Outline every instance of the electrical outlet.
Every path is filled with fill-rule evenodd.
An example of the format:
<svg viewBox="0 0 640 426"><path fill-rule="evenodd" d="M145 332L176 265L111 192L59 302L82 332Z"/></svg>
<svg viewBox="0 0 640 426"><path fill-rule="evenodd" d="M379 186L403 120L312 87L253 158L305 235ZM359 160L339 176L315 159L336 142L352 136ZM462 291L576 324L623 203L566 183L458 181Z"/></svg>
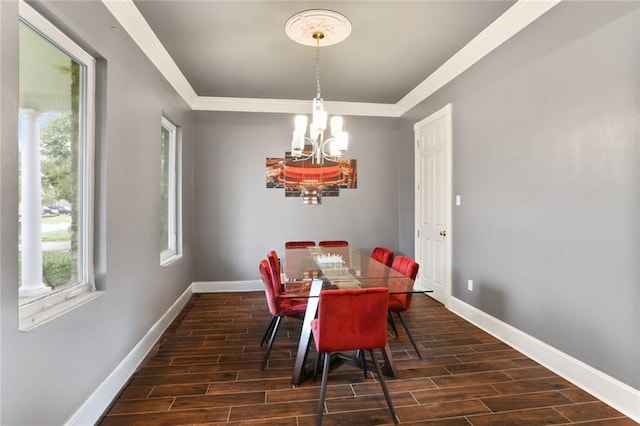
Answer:
<svg viewBox="0 0 640 426"><path fill-rule="evenodd" d="M473 291L473 280L470 280L469 278L468 283L468 289L469 291Z"/></svg>

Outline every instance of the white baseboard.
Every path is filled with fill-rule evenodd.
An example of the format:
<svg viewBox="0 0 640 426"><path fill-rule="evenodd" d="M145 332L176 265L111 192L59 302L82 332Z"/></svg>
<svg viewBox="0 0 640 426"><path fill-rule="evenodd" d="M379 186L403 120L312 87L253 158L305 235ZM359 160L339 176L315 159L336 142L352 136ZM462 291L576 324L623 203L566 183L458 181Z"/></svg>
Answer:
<svg viewBox="0 0 640 426"><path fill-rule="evenodd" d="M195 282L191 285L193 293L206 293L231 292L264 291L264 283L260 280L249 280L245 281L237 281Z"/></svg>
<svg viewBox="0 0 640 426"><path fill-rule="evenodd" d="M158 340L190 299L193 292L191 284L152 327L131 351L89 397L64 425L67 426L84 426L96 424L115 398L126 384L141 363L153 348Z"/></svg>
<svg viewBox="0 0 640 426"><path fill-rule="evenodd" d="M451 297L450 310L456 314L516 349L535 361L576 385L640 424L640 391L629 386L533 337L458 299Z"/></svg>

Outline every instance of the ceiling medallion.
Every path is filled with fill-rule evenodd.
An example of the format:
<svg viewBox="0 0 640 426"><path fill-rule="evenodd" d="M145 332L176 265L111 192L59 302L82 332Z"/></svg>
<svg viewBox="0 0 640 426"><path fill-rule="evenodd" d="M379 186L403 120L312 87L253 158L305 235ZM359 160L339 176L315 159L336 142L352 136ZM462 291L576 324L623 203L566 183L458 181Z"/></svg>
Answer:
<svg viewBox="0 0 640 426"><path fill-rule="evenodd" d="M285 31L288 37L297 43L308 46L320 47L329 46L342 42L350 35L352 27L350 21L343 15L335 11L319 9L313 9L300 12L289 18L285 25ZM323 34L318 41L317 34Z"/></svg>

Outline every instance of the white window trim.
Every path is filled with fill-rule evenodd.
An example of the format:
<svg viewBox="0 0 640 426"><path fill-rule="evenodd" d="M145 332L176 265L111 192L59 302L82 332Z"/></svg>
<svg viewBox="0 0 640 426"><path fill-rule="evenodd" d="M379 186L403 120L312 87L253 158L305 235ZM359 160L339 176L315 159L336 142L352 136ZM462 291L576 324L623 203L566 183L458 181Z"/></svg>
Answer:
<svg viewBox="0 0 640 426"><path fill-rule="evenodd" d="M95 291L93 245L94 247L94 169L95 119L95 59L50 22L22 0L19 3L19 16L22 21L37 31L84 66L85 72L84 78L83 103L86 107L81 118L83 138L83 142L80 147L82 165L79 178L83 193L81 211L83 215L78 231L82 235L79 255L83 262L82 283L35 298L19 307L19 330L28 331L65 313L99 296L102 292Z"/></svg>
<svg viewBox="0 0 640 426"><path fill-rule="evenodd" d="M168 130L170 135L169 157L169 180L168 191L169 215L168 220L169 246L168 250L161 251L160 258L160 265L166 266L174 262L182 257L182 217L181 213L182 209L181 178L181 147L179 131L177 126L164 116L161 116L161 126Z"/></svg>

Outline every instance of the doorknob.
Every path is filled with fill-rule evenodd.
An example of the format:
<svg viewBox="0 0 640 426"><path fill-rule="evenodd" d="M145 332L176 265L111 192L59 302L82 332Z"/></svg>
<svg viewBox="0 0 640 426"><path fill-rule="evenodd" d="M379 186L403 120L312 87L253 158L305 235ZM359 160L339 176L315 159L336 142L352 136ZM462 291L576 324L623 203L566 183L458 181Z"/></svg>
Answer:
<svg viewBox="0 0 640 426"><path fill-rule="evenodd" d="M446 237L447 233L446 230L441 230L440 232L440 236L445 237Z"/></svg>

